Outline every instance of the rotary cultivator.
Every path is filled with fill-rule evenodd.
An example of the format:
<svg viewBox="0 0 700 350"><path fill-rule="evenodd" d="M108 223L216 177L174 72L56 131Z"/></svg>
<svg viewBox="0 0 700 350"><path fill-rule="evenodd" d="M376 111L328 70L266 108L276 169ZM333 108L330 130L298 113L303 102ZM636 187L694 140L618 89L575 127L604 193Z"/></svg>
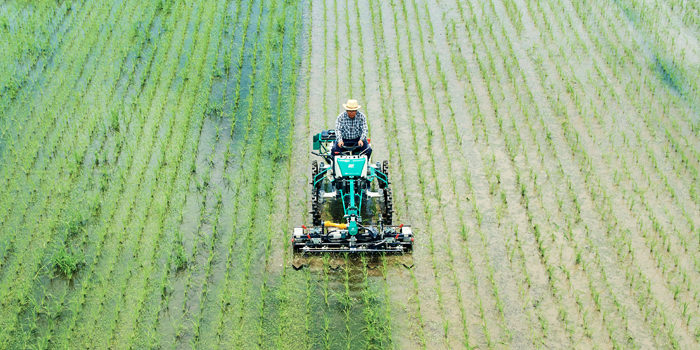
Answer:
<svg viewBox="0 0 700 350"><path fill-rule="evenodd" d="M312 161L311 202L311 226L294 227L292 235L292 244L294 251L303 253L328 252L404 253L412 250L414 240L411 227L407 225L393 225L393 200L389 178L389 165L387 161L372 164L368 156L354 150L358 146L346 145L347 152L331 152L332 145L336 138L334 130L325 130L313 136L313 154L322 158L321 164L317 160Z"/></svg>

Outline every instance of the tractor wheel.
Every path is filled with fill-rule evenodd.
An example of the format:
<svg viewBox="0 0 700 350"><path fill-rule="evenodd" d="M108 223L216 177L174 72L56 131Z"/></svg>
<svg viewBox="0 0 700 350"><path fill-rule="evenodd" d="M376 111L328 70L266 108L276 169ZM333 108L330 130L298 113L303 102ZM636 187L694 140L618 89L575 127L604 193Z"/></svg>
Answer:
<svg viewBox="0 0 700 350"><path fill-rule="evenodd" d="M315 178L318 174L320 170L319 166L318 161L314 160L311 164L311 168L312 172L311 176L311 180L310 184L314 185L313 184ZM321 186L316 186L319 187Z"/></svg>
<svg viewBox="0 0 700 350"><path fill-rule="evenodd" d="M393 196L390 187L385 183L379 181L379 187L383 190L384 204L384 209L382 213L382 220L385 225L391 225L393 217ZM383 160L381 167L381 172L385 174L389 181L389 163L387 160Z"/></svg>
<svg viewBox="0 0 700 350"><path fill-rule="evenodd" d="M318 191L314 191L312 194L312 209L310 213L311 213L312 217L312 223L315 227L321 225L321 212Z"/></svg>
<svg viewBox="0 0 700 350"><path fill-rule="evenodd" d="M312 171L311 182L312 186L311 197L311 201L312 205L310 213L312 217L312 223L315 227L321 225L321 206L319 193L320 185L321 184L314 186L314 180L319 172L319 167L318 162L314 160L312 163Z"/></svg>
<svg viewBox="0 0 700 350"><path fill-rule="evenodd" d="M392 225L393 213L393 196L390 187L386 187L383 189L384 205L384 210L382 214L382 218L383 224L388 225Z"/></svg>
<svg viewBox="0 0 700 350"><path fill-rule="evenodd" d="M382 163L381 168L381 172L385 174L387 177L387 182L389 178L389 164L387 160L384 160ZM387 187L387 184L381 181L378 181L379 187L383 189L383 188Z"/></svg>

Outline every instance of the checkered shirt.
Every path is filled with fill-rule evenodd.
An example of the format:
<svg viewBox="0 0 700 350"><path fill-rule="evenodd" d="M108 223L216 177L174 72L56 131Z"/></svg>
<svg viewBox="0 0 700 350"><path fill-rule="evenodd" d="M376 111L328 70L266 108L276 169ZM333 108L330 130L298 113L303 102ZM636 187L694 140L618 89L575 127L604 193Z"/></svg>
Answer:
<svg viewBox="0 0 700 350"><path fill-rule="evenodd" d="M339 141L343 141L349 139L366 139L368 131L367 123L365 115L358 111L357 110L355 118L351 119L346 111L338 115L336 122L336 139Z"/></svg>

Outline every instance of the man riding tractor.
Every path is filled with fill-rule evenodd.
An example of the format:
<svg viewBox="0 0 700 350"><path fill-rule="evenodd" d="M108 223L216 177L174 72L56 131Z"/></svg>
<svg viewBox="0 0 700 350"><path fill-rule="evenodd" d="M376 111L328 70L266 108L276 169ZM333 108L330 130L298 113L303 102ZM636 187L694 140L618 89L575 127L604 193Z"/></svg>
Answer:
<svg viewBox="0 0 700 350"><path fill-rule="evenodd" d="M404 253L412 250L414 240L411 225L393 225L393 198L389 178L389 161L372 163L369 159L371 150L367 136L368 130L366 117L358 111L360 107L356 100L349 99L343 106L346 110L337 117L336 129L322 130L313 136L313 154L321 158L321 162L313 160L311 164L311 225L294 228L291 241L295 251L304 253L323 252L384 253Z"/></svg>
<svg viewBox="0 0 700 350"><path fill-rule="evenodd" d="M368 130L366 116L358 110L361 107L356 100L350 98L343 106L346 111L338 115L336 122L336 140L331 150L333 154L339 154L345 151L351 151L356 154L366 154L369 160L372 150L367 139L367 134Z"/></svg>

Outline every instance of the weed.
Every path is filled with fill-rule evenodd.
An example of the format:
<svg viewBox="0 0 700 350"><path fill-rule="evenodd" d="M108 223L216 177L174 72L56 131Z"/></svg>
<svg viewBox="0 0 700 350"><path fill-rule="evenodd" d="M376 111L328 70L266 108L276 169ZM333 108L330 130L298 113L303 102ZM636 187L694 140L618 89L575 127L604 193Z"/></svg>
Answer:
<svg viewBox="0 0 700 350"><path fill-rule="evenodd" d="M80 252L73 252L72 249L66 249L63 245L54 255L52 260L55 270L62 276L70 280L80 267L85 264L85 260L84 255Z"/></svg>

